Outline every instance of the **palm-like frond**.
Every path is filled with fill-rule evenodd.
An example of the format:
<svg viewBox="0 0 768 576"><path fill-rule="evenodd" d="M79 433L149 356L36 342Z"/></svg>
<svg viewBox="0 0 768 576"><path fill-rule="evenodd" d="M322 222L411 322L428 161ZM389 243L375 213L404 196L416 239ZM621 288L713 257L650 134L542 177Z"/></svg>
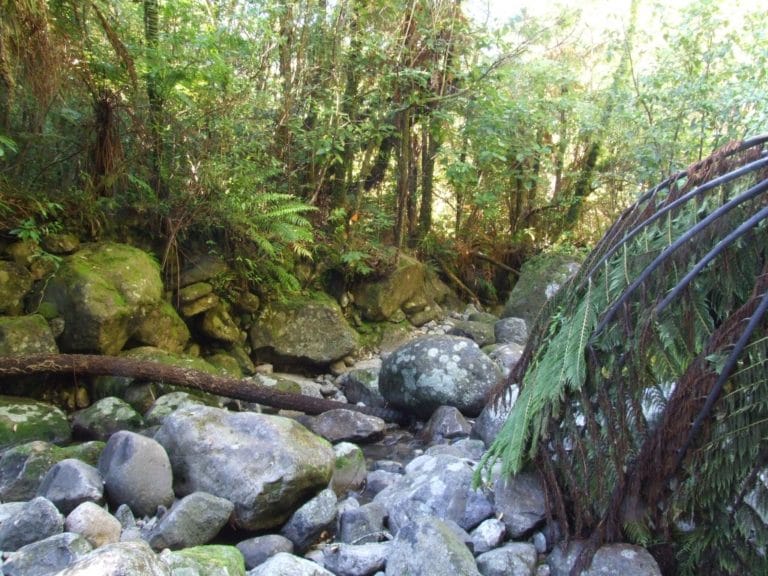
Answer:
<svg viewBox="0 0 768 576"><path fill-rule="evenodd" d="M523 358L510 378L523 386L507 423L486 456L486 465L500 457L507 472L518 472L531 456L546 477L553 513L574 536L590 536L593 551L600 543L630 538L672 549L677 555L680 573L693 566L698 574L768 573L765 548L768 543L768 447L768 338L766 334L768 307L768 158L765 136L728 146L648 191L611 227L574 278L543 311Z"/></svg>

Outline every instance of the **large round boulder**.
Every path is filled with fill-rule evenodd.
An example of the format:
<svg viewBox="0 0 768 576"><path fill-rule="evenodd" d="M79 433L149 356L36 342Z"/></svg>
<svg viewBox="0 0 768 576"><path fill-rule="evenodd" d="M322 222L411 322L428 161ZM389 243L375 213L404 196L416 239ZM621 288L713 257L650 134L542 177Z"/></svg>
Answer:
<svg viewBox="0 0 768 576"><path fill-rule="evenodd" d="M284 364L296 364L327 365L356 351L359 345L357 333L347 323L338 305L330 299L317 299L315 300L298 300L270 305L264 309L250 332L250 343L255 354L263 359Z"/></svg>
<svg viewBox="0 0 768 576"><path fill-rule="evenodd" d="M432 335L411 341L398 348L383 361L379 377L379 388L382 395L392 406L426 418L437 408L442 405L454 406L467 416L475 416L481 412L487 394L499 381L501 374L495 363L471 340L462 337L446 335Z"/></svg>
<svg viewBox="0 0 768 576"><path fill-rule="evenodd" d="M158 264L149 254L128 245L109 243L99 243L86 246L71 256L64 258L55 275L45 284L41 302L53 310L65 320L64 330L60 338L60 346L65 352L93 352L105 354L114 354L121 350L147 312L157 306L161 299L163 287Z"/></svg>
<svg viewBox="0 0 768 576"><path fill-rule="evenodd" d="M306 500L327 486L333 472L335 456L329 443L310 432L299 423L283 417L252 413L236 413L204 406L193 406L181 409L166 417L155 438L166 450L171 460L176 493L180 496L202 491L227 499L234 504L233 523L235 527L255 531L279 526Z"/></svg>

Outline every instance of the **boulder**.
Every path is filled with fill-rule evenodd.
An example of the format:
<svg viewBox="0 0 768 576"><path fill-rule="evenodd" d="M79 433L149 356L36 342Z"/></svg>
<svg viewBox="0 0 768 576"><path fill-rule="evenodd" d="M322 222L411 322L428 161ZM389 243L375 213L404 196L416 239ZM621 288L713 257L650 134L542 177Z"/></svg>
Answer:
<svg viewBox="0 0 768 576"><path fill-rule="evenodd" d="M22 547L62 532L64 525L64 518L50 501L41 497L37 497L28 502L0 504L0 550L9 551L15 551Z"/></svg>
<svg viewBox="0 0 768 576"><path fill-rule="evenodd" d="M524 347L528 339L528 324L523 318L508 317L496 321L493 327L496 343L503 344L516 344Z"/></svg>
<svg viewBox="0 0 768 576"><path fill-rule="evenodd" d="M95 548L118 542L121 536L122 528L120 521L109 513L106 509L92 502L84 502L75 508L65 519L65 527L68 532L80 534Z"/></svg>
<svg viewBox="0 0 768 576"><path fill-rule="evenodd" d="M256 567L248 573L248 576L334 576L334 574L313 562L293 555L285 552L280 552L271 557L262 564Z"/></svg>
<svg viewBox="0 0 768 576"><path fill-rule="evenodd" d="M111 436L99 460L99 470L104 478L106 494L109 501L116 506L127 504L135 514L141 516L153 516L159 506L169 507L174 502L174 493L172 487L173 478L169 459L163 447L156 440L128 431L120 431Z"/></svg>
<svg viewBox="0 0 768 576"><path fill-rule="evenodd" d="M190 338L190 330L170 303L163 301L147 313L139 322L133 335L133 339L140 344L150 346L173 353L182 353Z"/></svg>
<svg viewBox="0 0 768 576"><path fill-rule="evenodd" d="M426 418L441 405L456 406L464 415L475 416L482 410L488 391L495 386L502 376L499 369L480 349L475 342L462 337L443 335L422 337L407 343L396 350L383 361L379 377L379 388L382 394L394 407Z"/></svg>
<svg viewBox="0 0 768 576"><path fill-rule="evenodd" d="M503 522L496 518L490 518L485 520L470 533L471 540L473 545L473 550L476 555L482 554L496 548L501 544L506 534L506 528ZM479 566L484 576L486 573L481 566Z"/></svg>
<svg viewBox="0 0 768 576"><path fill-rule="evenodd" d="M483 553L477 557L477 564L483 576L530 576L535 573L537 558L537 552L533 544L518 542L511 542L502 547ZM613 574L624 574L621 572L609 572Z"/></svg>
<svg viewBox="0 0 768 576"><path fill-rule="evenodd" d="M177 551L166 550L160 555L160 559L170 568L173 576L246 576L243 556L236 547L221 545L204 545Z"/></svg>
<svg viewBox="0 0 768 576"><path fill-rule="evenodd" d="M337 498L332 489L325 489L296 510L281 530L281 534L293 542L295 549L300 552L304 552L315 542L322 532L328 529L334 524L337 514Z"/></svg>
<svg viewBox="0 0 768 576"><path fill-rule="evenodd" d="M231 315L229 306L223 303L217 305L209 309L203 314L200 326L201 332L206 336L211 339L232 344L242 343L245 339L245 335L240 328Z"/></svg>
<svg viewBox="0 0 768 576"><path fill-rule="evenodd" d="M339 516L339 527L337 539L344 543L357 545L382 540L390 535L384 528L384 521L386 517L386 509L379 503L372 502L355 508L349 508L341 512Z"/></svg>
<svg viewBox="0 0 768 576"><path fill-rule="evenodd" d="M392 545L389 541L381 543L370 543L357 545L337 544L323 548L323 565L337 576L359 576L373 574L384 569Z"/></svg>
<svg viewBox="0 0 768 576"><path fill-rule="evenodd" d="M386 566L386 576L399 576L407 574L411 576L480 576L476 563L455 525L433 517L425 517L415 522L411 522L403 526L397 534L393 542Z"/></svg>
<svg viewBox="0 0 768 576"><path fill-rule="evenodd" d="M151 407L144 416L145 425L150 426L160 425L166 417L177 410L197 405L203 405L204 403L200 398L183 391L175 391L161 396L155 400Z"/></svg>
<svg viewBox="0 0 768 576"><path fill-rule="evenodd" d="M327 411L308 421L308 426L311 431L332 443L343 441L358 442L358 443L373 442L382 438L386 429L386 422L381 418L346 409L337 409Z"/></svg>
<svg viewBox="0 0 768 576"><path fill-rule="evenodd" d="M501 371L504 378L508 378L512 370L520 360L524 351L523 346L513 343L507 343L490 346L484 350L488 355L497 365Z"/></svg>
<svg viewBox="0 0 768 576"><path fill-rule="evenodd" d="M61 349L68 352L91 352L105 354L116 354L133 334L143 317L161 301L163 287L158 264L149 254L127 245L110 243L99 243L85 246L73 255L65 257L55 274L43 287L42 302L54 307L65 321L64 329L59 341Z"/></svg>
<svg viewBox="0 0 768 576"><path fill-rule="evenodd" d="M89 464L96 464L105 444L101 442L88 442L83 444L64 447L59 447L44 441L35 441L8 448L0 458L0 501L25 501L34 498L44 478L51 468L58 462L68 458L74 458Z"/></svg>
<svg viewBox="0 0 768 576"><path fill-rule="evenodd" d="M55 233L46 235L42 238L41 247L47 252L56 255L65 255L72 254L80 248L80 241L78 237L73 234L67 233Z"/></svg>
<svg viewBox="0 0 768 576"><path fill-rule="evenodd" d="M509 296L501 317L518 317L530 324L535 320L544 305L579 269L581 260L576 255L556 254L541 254L526 261L522 268L520 276Z"/></svg>
<svg viewBox="0 0 768 576"><path fill-rule="evenodd" d="M63 443L69 441L71 437L71 430L65 414L58 408L49 404L24 398L8 396L0 396L0 450L35 440L42 440L57 443Z"/></svg>
<svg viewBox="0 0 768 576"><path fill-rule="evenodd" d="M23 307L21 303L25 295L30 291L33 281L32 277L28 270L23 266L14 262L4 261L0 261L0 314L16 314L21 313Z"/></svg>
<svg viewBox="0 0 768 576"><path fill-rule="evenodd" d="M486 446L490 446L493 441L501 430L519 395L519 387L516 385L508 385L497 398L487 403L473 425L471 436L482 440Z"/></svg>
<svg viewBox="0 0 768 576"><path fill-rule="evenodd" d="M103 503L103 480L97 469L84 462L76 459L69 458L56 463L44 477L36 495L44 497L53 502L60 512L66 516L83 502L91 502L97 504Z"/></svg>
<svg viewBox="0 0 768 576"><path fill-rule="evenodd" d="M494 344L496 340L494 332L494 325L487 322L479 321L458 321L446 332L451 335L466 337L474 341L481 347Z"/></svg>
<svg viewBox="0 0 768 576"><path fill-rule="evenodd" d="M50 328L44 317L38 314L13 317L0 317L0 356L35 354L57 353L58 349Z"/></svg>
<svg viewBox="0 0 768 576"><path fill-rule="evenodd" d="M342 495L350 491L360 489L363 485L365 481L367 473L365 455L360 447L349 442L341 442L333 446L334 453L336 457L333 474L330 486L338 496Z"/></svg>
<svg viewBox="0 0 768 576"><path fill-rule="evenodd" d="M339 388L347 398L348 402L354 404L361 403L367 406L375 406L382 407L386 405L386 400L381 396L378 386L378 379L380 366L368 368L355 368L342 374L337 378L336 383Z"/></svg>
<svg viewBox="0 0 768 576"><path fill-rule="evenodd" d="M425 287L426 269L422 263L408 256L400 255L396 269L385 278L363 283L353 289L354 303L365 319L376 321L388 320L407 302Z"/></svg>
<svg viewBox="0 0 768 576"><path fill-rule="evenodd" d="M254 537L240 542L237 545L245 560L246 569L251 569L263 563L271 557L281 552L292 554L294 549L293 543L288 539L281 535L277 534L266 534L268 535Z"/></svg>
<svg viewBox="0 0 768 576"><path fill-rule="evenodd" d="M205 282L231 273L228 265L221 257L210 254L204 254L190 259L179 278L178 285L182 288L198 282Z"/></svg>
<svg viewBox="0 0 768 576"><path fill-rule="evenodd" d="M250 341L252 349L257 356L266 360L286 364L327 365L356 351L359 345L357 333L351 328L344 318L338 304L328 298L320 300L298 300L270 305L264 308L250 332Z"/></svg>
<svg viewBox="0 0 768 576"><path fill-rule="evenodd" d="M161 518L149 537L149 543L156 550L168 548L173 550L203 545L211 541L227 523L234 508L233 504L228 500L202 492L195 492L174 503L169 512Z"/></svg>
<svg viewBox="0 0 768 576"><path fill-rule="evenodd" d="M64 532L27 545L10 554L0 569L5 576L48 576L59 572L92 550L92 546L80 535L69 532Z"/></svg>
<svg viewBox="0 0 768 576"><path fill-rule="evenodd" d="M176 412L165 418L155 437L170 455L177 495L185 495L197 491L204 491L229 500L235 505L232 524L236 527L254 531L280 526L307 497L327 486L332 474L335 457L329 442L313 434L297 422L282 417L251 413L235 413L203 406L194 406Z"/></svg>
<svg viewBox="0 0 768 576"><path fill-rule="evenodd" d="M73 433L76 438L92 440L106 440L117 431L124 430L136 431L142 428L144 423L141 415L134 410L132 406L120 398L106 397L95 402L89 407L74 413L72 425Z"/></svg>
<svg viewBox="0 0 768 576"><path fill-rule="evenodd" d="M494 513L494 508L489 495L483 488L473 488L474 465L466 459L444 454L437 455L422 455L411 461L406 467L406 473L374 497L373 501L386 509L388 513L390 530L395 533L408 522L424 516L432 516L453 522L465 530L472 529Z"/></svg>
<svg viewBox="0 0 768 576"><path fill-rule="evenodd" d="M449 406L441 406L436 409L423 429L419 432L419 437L428 443L437 443L457 438L468 437L471 431L471 426L456 407Z"/></svg>
<svg viewBox="0 0 768 576"><path fill-rule="evenodd" d="M543 522L546 516L546 497L542 484L536 475L524 472L512 477L502 476L495 481L494 491L496 511L501 517L511 538L516 539L527 535Z"/></svg>
<svg viewBox="0 0 768 576"><path fill-rule="evenodd" d="M605 545L598 549L589 568L582 572L582 576L600 576L618 574L625 576L661 576L661 571L655 560L648 551L637 546L623 543ZM547 559L547 563L551 571L551 576L568 576L580 553L584 547L584 541L571 541L567 548L560 545L555 547Z"/></svg>
<svg viewBox="0 0 768 576"><path fill-rule="evenodd" d="M171 571L164 563L159 560L149 546L141 541L133 541L110 544L95 550L81 557L66 569L60 572L56 576L124 576L171 576Z"/></svg>

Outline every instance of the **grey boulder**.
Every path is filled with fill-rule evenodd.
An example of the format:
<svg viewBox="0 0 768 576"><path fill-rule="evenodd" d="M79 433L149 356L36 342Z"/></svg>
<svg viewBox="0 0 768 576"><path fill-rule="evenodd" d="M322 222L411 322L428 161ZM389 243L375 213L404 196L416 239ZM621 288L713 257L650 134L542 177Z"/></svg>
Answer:
<svg viewBox="0 0 768 576"><path fill-rule="evenodd" d="M16 503L0 504L0 550L9 551L15 551L22 547L62 532L64 525L64 518L50 501L40 496L26 503Z"/></svg>
<svg viewBox="0 0 768 576"><path fill-rule="evenodd" d="M171 571L155 554L145 542L138 541L109 544L95 550L80 558L66 569L60 572L55 576L171 576Z"/></svg>
<svg viewBox="0 0 768 576"><path fill-rule="evenodd" d="M91 545L80 535L69 532L64 532L27 545L10 554L0 569L5 576L46 576L57 573L91 551Z"/></svg>
<svg viewBox="0 0 768 576"><path fill-rule="evenodd" d="M327 411L310 420L308 426L313 432L333 443L342 441L359 442L372 442L378 440L383 436L386 429L386 423L383 419L351 410L343 409L336 409Z"/></svg>
<svg viewBox="0 0 768 576"><path fill-rule="evenodd" d="M281 534L293 542L295 549L300 552L304 552L317 538L323 531L331 527L336 519L337 513L337 498L332 489L325 489L298 509L291 517L282 529Z"/></svg>
<svg viewBox="0 0 768 576"><path fill-rule="evenodd" d="M285 552L281 552L273 556L263 563L247 573L247 576L334 576L333 573L313 562L293 555Z"/></svg>
<svg viewBox="0 0 768 576"><path fill-rule="evenodd" d="M293 544L290 540L279 534L269 534L262 536L258 536L239 542L236 546L243 556L245 560L246 569L251 569L263 563L271 557L281 552L292 554L294 550Z"/></svg>
<svg viewBox="0 0 768 576"><path fill-rule="evenodd" d="M323 565L337 576L366 576L384 569L391 547L391 542L371 543L358 545L340 544L334 544L323 549Z"/></svg>
<svg viewBox="0 0 768 576"><path fill-rule="evenodd" d="M66 517L65 526L67 531L82 535L94 548L113 543L120 541L122 529L120 521L103 508L91 502L83 502Z"/></svg>
<svg viewBox="0 0 768 576"><path fill-rule="evenodd" d="M503 521L511 538L515 539L526 535L543 522L546 516L546 497L542 484L536 475L524 472L512 477L499 477L494 483L494 492L496 512L501 515Z"/></svg>
<svg viewBox="0 0 768 576"><path fill-rule="evenodd" d="M477 557L477 564L483 576L533 576L537 561L537 552L533 544L518 542L511 542L502 547L484 553ZM619 571L611 574L621 574Z"/></svg>
<svg viewBox="0 0 768 576"><path fill-rule="evenodd" d="M92 466L75 458L68 458L57 463L50 469L44 478L38 490L38 496L42 496L53 502L62 514L67 515L80 504L87 501L99 504L103 502L103 480L98 470Z"/></svg>
<svg viewBox="0 0 768 576"><path fill-rule="evenodd" d="M234 508L233 504L228 500L203 492L195 492L176 502L167 514L163 516L158 525L152 532L149 538L150 545L156 550L167 548L174 550L202 545L211 541L227 523Z"/></svg>

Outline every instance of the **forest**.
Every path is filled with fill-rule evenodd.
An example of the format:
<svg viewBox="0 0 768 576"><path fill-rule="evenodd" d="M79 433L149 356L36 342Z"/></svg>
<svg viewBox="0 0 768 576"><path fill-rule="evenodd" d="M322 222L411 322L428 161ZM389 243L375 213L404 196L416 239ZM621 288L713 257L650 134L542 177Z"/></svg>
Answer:
<svg viewBox="0 0 768 576"><path fill-rule="evenodd" d="M75 230L85 239L144 237L169 271L183 260L185 247L197 244L235 260L242 280L266 295L308 287L296 271L310 265L322 281L333 275L349 283L386 270L401 249L432 263L464 297L492 304L502 299L522 262L541 250L576 250L588 247L641 191L731 141L766 129L767 15L757 8L703 0L672 7L633 0L620 8L590 2L534 15L523 9L507 21L496 20L488 7L452 0L226 1L212 0L6 0L0 3L0 230L8 238L37 239L52 231Z"/></svg>

